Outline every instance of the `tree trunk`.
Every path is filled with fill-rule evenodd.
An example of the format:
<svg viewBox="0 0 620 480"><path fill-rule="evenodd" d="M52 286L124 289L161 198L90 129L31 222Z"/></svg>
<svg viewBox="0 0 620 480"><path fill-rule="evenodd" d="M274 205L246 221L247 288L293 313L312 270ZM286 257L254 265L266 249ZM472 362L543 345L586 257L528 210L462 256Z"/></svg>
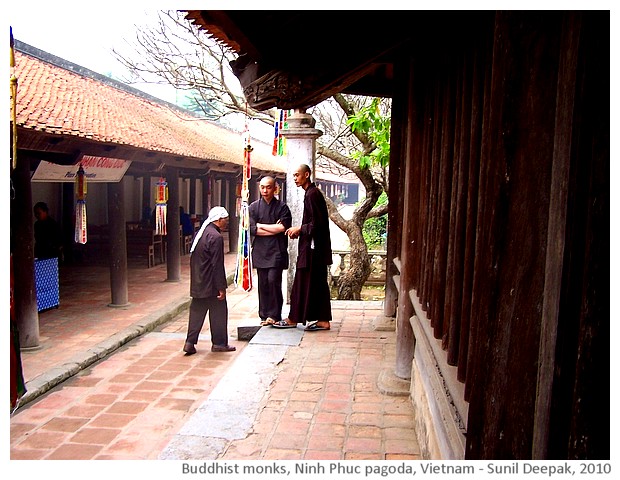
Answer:
<svg viewBox="0 0 620 480"><path fill-rule="evenodd" d="M349 266L340 276L338 280L338 300L361 300L361 290L371 272L370 263L370 258L368 254L367 247L363 237L361 227L350 221L351 227L347 231L350 240L351 250Z"/></svg>

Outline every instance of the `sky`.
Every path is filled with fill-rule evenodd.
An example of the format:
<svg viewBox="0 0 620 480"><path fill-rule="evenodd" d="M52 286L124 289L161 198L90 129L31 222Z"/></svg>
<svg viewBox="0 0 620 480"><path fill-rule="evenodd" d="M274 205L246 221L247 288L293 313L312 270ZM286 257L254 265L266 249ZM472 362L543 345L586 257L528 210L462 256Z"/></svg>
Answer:
<svg viewBox="0 0 620 480"><path fill-rule="evenodd" d="M62 7L63 3L49 2L35 8L18 8L20 4L11 5L6 19L12 30L14 38L37 48L104 75L113 74L114 78L126 77L126 71L111 52L113 48L120 51L127 48L126 43L135 37L136 25L143 25L156 19L156 9L143 7L133 2L129 8L115 6L107 2L99 3L108 7L97 6L89 7L86 13L82 7L76 10L73 6ZM133 86L170 102L175 102L175 92L173 87L142 84Z"/></svg>

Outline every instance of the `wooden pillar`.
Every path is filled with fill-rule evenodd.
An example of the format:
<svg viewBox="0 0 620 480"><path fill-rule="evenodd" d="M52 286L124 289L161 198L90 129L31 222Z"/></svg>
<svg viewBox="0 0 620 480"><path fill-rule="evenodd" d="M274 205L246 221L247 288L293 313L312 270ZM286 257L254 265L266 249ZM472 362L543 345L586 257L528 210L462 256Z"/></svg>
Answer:
<svg viewBox="0 0 620 480"><path fill-rule="evenodd" d="M73 210L74 198L74 182L64 182L62 185L62 211L61 215L63 255L65 263L73 263L77 260L82 260L81 255L81 251L76 250L74 241L75 233L75 227L73 219L74 209Z"/></svg>
<svg viewBox="0 0 620 480"><path fill-rule="evenodd" d="M207 218L211 203L210 201L210 197L212 189L211 179L211 175L208 175L202 178L202 206L203 218L205 219Z"/></svg>
<svg viewBox="0 0 620 480"><path fill-rule="evenodd" d="M128 282L127 259L126 232L125 209L124 190L123 181L108 183L108 214L109 220L110 262L109 266L110 270L111 302L108 306L115 307L119 307L128 305Z"/></svg>
<svg viewBox="0 0 620 480"><path fill-rule="evenodd" d="M286 185L286 197L283 199L291 211L293 225L300 225L303 213L303 200L305 192L302 188L296 186L293 179L293 174L301 163L311 166L313 182L315 177L316 139L322 135L321 131L314 128L316 121L311 115L300 110L295 110L288 120L289 128L282 131L287 140L288 159ZM294 279L298 250L298 241L290 241L289 246L289 264L287 280L287 304L290 300L290 293Z"/></svg>
<svg viewBox="0 0 620 480"><path fill-rule="evenodd" d="M236 204L237 200L236 191L236 179L233 177L227 179L226 183L227 187L227 191L229 218L228 232L229 234L229 252L235 252L238 250L239 226L240 222L236 210Z"/></svg>
<svg viewBox="0 0 620 480"><path fill-rule="evenodd" d="M152 190L150 186L150 181L151 177L148 175L146 175L141 178L143 179L142 184L142 216L141 220L146 223L150 222L151 216L151 207L150 207L152 195Z"/></svg>
<svg viewBox="0 0 620 480"><path fill-rule="evenodd" d="M39 346L39 322L34 271L34 242L32 198L29 163L28 159L20 158L11 176L12 182L10 217L11 229L11 251L13 255L14 290L14 302L16 323L19 330L19 339L21 348L35 348Z"/></svg>
<svg viewBox="0 0 620 480"><path fill-rule="evenodd" d="M167 238L167 277L166 281L175 282L180 281L181 262L180 247L180 238L179 229L180 225L179 200L179 175L177 167L166 167L168 188L167 219L166 218Z"/></svg>
<svg viewBox="0 0 620 480"><path fill-rule="evenodd" d="M197 179L194 177L189 177L189 204L187 208L187 212L190 216L196 214L196 185Z"/></svg>
<svg viewBox="0 0 620 480"><path fill-rule="evenodd" d="M402 215L402 236L400 257L401 261L400 282L396 323L397 338L396 345L396 363L394 372L397 377L410 380L414 353L415 340L410 320L414 312L409 293L414 286L414 256L411 251L414 247L411 242L414 237L412 215ZM416 159L416 148L419 148L419 142L414 142L414 130L417 125L408 124L404 148L404 161L400 171L403 175L402 187L402 212L415 212L417 194L418 190L412 170ZM412 117L415 109L413 85L409 80L408 85L407 105L408 117ZM410 62L408 79L413 78L412 72L413 66Z"/></svg>
<svg viewBox="0 0 620 480"><path fill-rule="evenodd" d="M402 224L402 193L404 188L402 174L404 170L403 164L404 146L406 138L406 113L407 106L406 95L406 84L402 81L408 77L404 75L398 74L394 76L400 83L400 88L395 88L395 95L392 107L389 178L388 209L388 215L386 257L386 278L383 316L388 317L395 317L398 303L398 290L394 278L399 272L394 260L399 257L401 248ZM394 67L400 69L400 63Z"/></svg>
<svg viewBox="0 0 620 480"><path fill-rule="evenodd" d="M394 278L399 274L399 272L394 260L399 259L400 247L400 228L402 225L399 219L402 214L399 210L400 192L397 188L399 185L398 179L392 184L393 171L395 175L400 171L396 162L390 161L390 188L388 218L388 227L386 253L386 274L385 293L383 305L383 315L386 317L395 317L398 301L398 290L396 286ZM398 197L393 202L391 197Z"/></svg>

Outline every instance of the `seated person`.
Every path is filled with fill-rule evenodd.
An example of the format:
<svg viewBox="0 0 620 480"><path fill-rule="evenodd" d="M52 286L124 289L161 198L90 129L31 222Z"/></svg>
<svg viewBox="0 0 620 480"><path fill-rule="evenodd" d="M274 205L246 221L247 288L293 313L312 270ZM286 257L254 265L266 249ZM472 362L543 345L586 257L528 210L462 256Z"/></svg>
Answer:
<svg viewBox="0 0 620 480"><path fill-rule="evenodd" d="M182 230L183 236L193 236L194 232L194 228L189 214L185 213L183 207L179 207L180 209L180 225L182 226Z"/></svg>
<svg viewBox="0 0 620 480"><path fill-rule="evenodd" d="M34 250L34 254L35 258L39 259L60 258L62 247L60 230L57 223L49 214L48 205L44 202L38 202L33 208L36 219L34 226L34 237L35 241Z"/></svg>

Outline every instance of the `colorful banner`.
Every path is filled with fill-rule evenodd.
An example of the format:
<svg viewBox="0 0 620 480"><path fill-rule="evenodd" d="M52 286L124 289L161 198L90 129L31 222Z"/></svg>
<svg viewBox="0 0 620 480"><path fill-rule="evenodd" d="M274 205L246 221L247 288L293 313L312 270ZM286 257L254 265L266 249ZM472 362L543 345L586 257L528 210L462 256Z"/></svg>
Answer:
<svg viewBox="0 0 620 480"><path fill-rule="evenodd" d="M249 209L249 180L251 177L251 153L253 149L250 143L249 132L246 125L246 130L244 133L244 147L243 178L241 188L240 197L241 203L239 217L239 229L238 244L237 267L235 273L235 286L243 288L244 291L250 291L252 287L251 243L250 238Z"/></svg>
<svg viewBox="0 0 620 480"><path fill-rule="evenodd" d="M280 110L277 118L274 123L274 138L272 152L272 156L282 156L287 154L286 145L286 138L283 134L284 130L288 129L288 118L290 114L290 110Z"/></svg>

